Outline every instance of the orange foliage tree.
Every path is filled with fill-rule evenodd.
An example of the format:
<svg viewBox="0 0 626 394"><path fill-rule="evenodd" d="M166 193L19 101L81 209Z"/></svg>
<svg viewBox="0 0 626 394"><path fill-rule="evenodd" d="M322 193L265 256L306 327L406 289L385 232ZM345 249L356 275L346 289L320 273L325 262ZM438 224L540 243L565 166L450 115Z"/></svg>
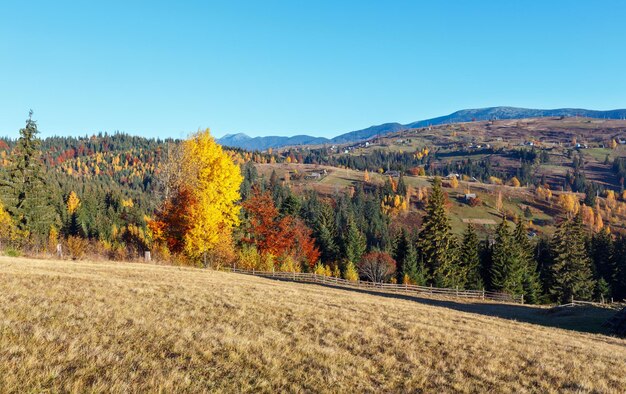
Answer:
<svg viewBox="0 0 626 394"><path fill-rule="evenodd" d="M283 256L288 256L292 257L301 263L305 263L312 268L319 259L320 253L315 246L314 240L311 236L311 230L300 220L288 215L281 217L269 192L261 192L258 188L254 188L252 196L243 203L243 207L248 216L249 230L247 235L243 240L248 243L254 244L262 255Z"/></svg>

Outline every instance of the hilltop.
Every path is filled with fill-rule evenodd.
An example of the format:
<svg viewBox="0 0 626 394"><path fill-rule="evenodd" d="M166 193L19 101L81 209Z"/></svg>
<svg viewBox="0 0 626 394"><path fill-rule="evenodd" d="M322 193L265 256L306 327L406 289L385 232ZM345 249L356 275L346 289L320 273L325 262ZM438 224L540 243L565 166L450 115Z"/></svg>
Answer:
<svg viewBox="0 0 626 394"><path fill-rule="evenodd" d="M396 298L272 280L208 270L137 264L26 260L0 257L0 392L45 391L130 391L199 392L203 391L250 392L302 391L323 392L452 391L456 392L529 391L617 392L626 385L623 366L626 361L626 340L550 327L551 323L573 318L553 316L538 307L506 305L507 317L495 304ZM530 321L533 315L537 325L514 320Z"/></svg>
<svg viewBox="0 0 626 394"><path fill-rule="evenodd" d="M338 144L358 142L374 137L409 129L455 123L475 121L531 118L552 117L578 117L602 119L626 119L626 109L603 111L570 108L554 109L531 109L501 106L485 108L460 110L448 115L404 124L396 123L388 123L372 126L365 129L345 133L330 139L303 135L290 137L265 136L252 138L243 133L225 135L217 141L224 146L236 147L251 150L264 150L270 148L278 148L287 146L306 145L314 145L327 143Z"/></svg>

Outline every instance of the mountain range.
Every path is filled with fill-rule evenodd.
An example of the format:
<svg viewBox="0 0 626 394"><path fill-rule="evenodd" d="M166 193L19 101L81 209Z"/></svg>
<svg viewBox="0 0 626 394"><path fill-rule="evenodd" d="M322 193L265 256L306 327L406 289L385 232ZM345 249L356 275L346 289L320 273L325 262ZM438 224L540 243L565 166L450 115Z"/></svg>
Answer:
<svg viewBox="0 0 626 394"><path fill-rule="evenodd" d="M249 150L265 150L269 148L278 148L288 146L330 144L339 144L357 142L369 139L375 136L387 134L407 129L418 128L453 123L502 119L516 119L561 116L569 117L576 116L592 118L621 119L626 119L626 109L622 109L603 111L570 108L554 109L532 109L500 106L486 108L461 110L445 116L422 120L406 124L394 123L386 123L342 134L330 139L322 137L315 137L307 135L298 135L290 137L278 136L251 137L243 133L233 134L228 134L217 140L221 145L241 148Z"/></svg>

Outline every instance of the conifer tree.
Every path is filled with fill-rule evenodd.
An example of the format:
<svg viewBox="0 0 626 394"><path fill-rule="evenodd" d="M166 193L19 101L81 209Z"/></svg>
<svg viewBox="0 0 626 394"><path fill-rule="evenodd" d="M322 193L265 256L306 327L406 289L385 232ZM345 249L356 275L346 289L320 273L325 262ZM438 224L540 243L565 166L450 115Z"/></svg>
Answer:
<svg viewBox="0 0 626 394"><path fill-rule="evenodd" d="M572 298L580 300L588 300L592 297L595 284L593 279L591 261L587 253L585 242L585 232L582 217L580 214L562 223L553 236L552 245L554 262L552 266L552 285L550 292L556 301L569 303Z"/></svg>
<svg viewBox="0 0 626 394"><path fill-rule="evenodd" d="M613 264L615 268L615 274L612 283L612 290L613 296L617 299L626 299L626 236L622 235L618 235L614 243Z"/></svg>
<svg viewBox="0 0 626 394"><path fill-rule="evenodd" d="M469 222L463 237L463 241L460 250L460 265L465 273L466 281L466 287L470 289L484 289L484 284L481 273L481 264L478 238L473 225Z"/></svg>
<svg viewBox="0 0 626 394"><path fill-rule="evenodd" d="M450 221L446 213L445 206L445 197L441 185L441 180L437 177L434 181L432 191L429 196L426 212L422 229L420 233L418 242L421 252L424 264L428 271L430 281L433 285L443 287L453 285L458 279L458 266L457 262L455 238L451 231Z"/></svg>
<svg viewBox="0 0 626 394"><path fill-rule="evenodd" d="M30 111L25 127L19 131L20 136L15 147L12 152L6 178L0 180L0 196L5 205L6 209L12 217L19 230L27 232L31 235L46 236L55 219L56 214L51 204L51 197L47 185L45 169L41 160L41 141L37 136L39 132L36 123L32 118L32 111Z"/></svg>
<svg viewBox="0 0 626 394"><path fill-rule="evenodd" d="M512 294L523 294L523 261L514 243L513 237L509 230L506 218L504 218L497 228L495 241L492 250L490 273L490 282L493 290L506 292Z"/></svg>
<svg viewBox="0 0 626 394"><path fill-rule="evenodd" d="M610 289L614 283L616 275L615 259L613 255L614 247L613 239L607 229L603 229L592 236L590 246L590 254L594 267L594 276L597 281L603 280L606 284L606 288ZM610 297L610 291L607 293L603 291L602 294L606 297Z"/></svg>
<svg viewBox="0 0 626 394"><path fill-rule="evenodd" d="M346 257L347 261L355 264L360 261L361 257L365 254L367 245L365 237L361 231L358 228L354 219L351 216L348 220L346 239L346 245L345 249Z"/></svg>
<svg viewBox="0 0 626 394"><path fill-rule="evenodd" d="M406 270L405 264L407 263L407 257L409 246L411 243L406 229L402 227L402 229L397 235L393 252L392 256L396 262L396 275L398 283L402 283Z"/></svg>
<svg viewBox="0 0 626 394"><path fill-rule="evenodd" d="M523 219L518 218L515 230L513 235L516 251L519 255L522 264L523 276L522 280L523 292L526 302L531 303L537 303L541 294L541 285L537 268L537 263L534 258L533 253L533 248L528 238L526 226Z"/></svg>
<svg viewBox="0 0 626 394"><path fill-rule="evenodd" d="M396 188L396 192L398 195L405 196L407 193L407 186L402 173L399 178L398 183Z"/></svg>

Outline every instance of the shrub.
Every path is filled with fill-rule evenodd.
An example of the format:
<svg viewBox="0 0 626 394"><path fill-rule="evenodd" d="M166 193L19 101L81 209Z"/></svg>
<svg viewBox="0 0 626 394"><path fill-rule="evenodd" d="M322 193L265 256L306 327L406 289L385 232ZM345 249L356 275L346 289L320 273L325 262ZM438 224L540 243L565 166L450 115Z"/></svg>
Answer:
<svg viewBox="0 0 626 394"><path fill-rule="evenodd" d="M67 245L68 252L72 260L78 260L83 259L85 255L89 244L88 240L81 237L75 236L69 236L66 243Z"/></svg>
<svg viewBox="0 0 626 394"><path fill-rule="evenodd" d="M345 279L349 281L357 281L359 280L359 276L357 271L356 268L352 262L348 262L344 274L344 279Z"/></svg>
<svg viewBox="0 0 626 394"><path fill-rule="evenodd" d="M358 270L361 276L368 278L371 282L377 282L381 283L387 281L394 274L396 267L396 262L387 253L381 252L371 252L365 255L364 255L358 265Z"/></svg>
<svg viewBox="0 0 626 394"><path fill-rule="evenodd" d="M292 256L288 255L286 256L282 256L280 259L279 267L279 271L284 272L301 272L301 266Z"/></svg>
<svg viewBox="0 0 626 394"><path fill-rule="evenodd" d="M18 250L11 247L9 247L4 250L4 254L9 257L19 257L21 256L21 252Z"/></svg>
<svg viewBox="0 0 626 394"><path fill-rule="evenodd" d="M258 269L259 265L260 265L261 257L256 247L252 245L244 245L239 252L238 256L238 260L237 267L246 270Z"/></svg>

